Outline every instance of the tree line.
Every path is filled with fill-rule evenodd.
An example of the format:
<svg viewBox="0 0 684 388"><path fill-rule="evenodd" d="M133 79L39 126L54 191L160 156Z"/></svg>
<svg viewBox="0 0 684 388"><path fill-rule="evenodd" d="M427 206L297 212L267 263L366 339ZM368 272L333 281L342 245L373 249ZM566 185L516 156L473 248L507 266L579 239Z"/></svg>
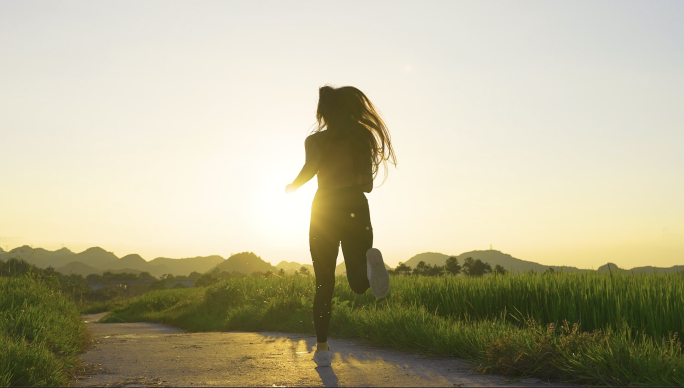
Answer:
<svg viewBox="0 0 684 388"><path fill-rule="evenodd" d="M471 257L466 258L461 266L458 261L457 257L451 256L446 261L445 265L434 265L427 264L423 261L419 262L414 269L404 263L400 263L394 270L387 271L392 275L417 276L442 276L446 274L451 275L457 275L462 274L466 276L470 276L477 277L492 273L495 274L505 274L508 272L500 265L496 265L493 270L489 263L482 262L479 258L475 260Z"/></svg>

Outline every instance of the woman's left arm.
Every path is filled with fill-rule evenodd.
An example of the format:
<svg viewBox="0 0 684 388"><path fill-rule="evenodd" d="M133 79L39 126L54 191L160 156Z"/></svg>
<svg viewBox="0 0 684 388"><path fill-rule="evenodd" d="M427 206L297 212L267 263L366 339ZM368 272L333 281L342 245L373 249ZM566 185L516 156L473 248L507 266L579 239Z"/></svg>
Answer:
<svg viewBox="0 0 684 388"><path fill-rule="evenodd" d="M290 184L286 186L286 193L294 193L300 187L313 178L317 174L319 166L319 153L313 141L313 136L309 136L305 141L305 149L306 157L304 166L294 181Z"/></svg>

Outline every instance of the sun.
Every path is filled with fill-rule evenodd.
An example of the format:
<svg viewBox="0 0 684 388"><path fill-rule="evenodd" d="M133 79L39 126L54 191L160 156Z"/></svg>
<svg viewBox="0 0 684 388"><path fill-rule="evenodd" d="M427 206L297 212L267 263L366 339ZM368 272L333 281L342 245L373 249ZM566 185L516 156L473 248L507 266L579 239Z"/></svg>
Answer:
<svg viewBox="0 0 684 388"><path fill-rule="evenodd" d="M289 195L285 193L285 187L294 178L289 174L281 173L271 177L260 192L260 205L262 212L263 219L269 228L273 228L282 232L304 232L308 230L312 200L316 190L316 184L315 180L310 181L295 193Z"/></svg>

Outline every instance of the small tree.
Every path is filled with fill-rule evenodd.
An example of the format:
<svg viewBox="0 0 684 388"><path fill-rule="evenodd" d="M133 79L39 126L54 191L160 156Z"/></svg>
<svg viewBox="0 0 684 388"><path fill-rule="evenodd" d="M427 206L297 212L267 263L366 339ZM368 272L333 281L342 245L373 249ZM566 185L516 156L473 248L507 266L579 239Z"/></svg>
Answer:
<svg viewBox="0 0 684 388"><path fill-rule="evenodd" d="M108 271L104 272L101 279L102 279L102 282L106 282L105 283L111 280L113 280L114 275L112 272Z"/></svg>
<svg viewBox="0 0 684 388"><path fill-rule="evenodd" d="M444 273L444 266L435 265L433 266L428 266L426 273L427 276L442 276Z"/></svg>
<svg viewBox="0 0 684 388"><path fill-rule="evenodd" d="M460 266L456 257L451 256L446 260L445 269L446 272L452 275L458 275L461 271L461 266Z"/></svg>
<svg viewBox="0 0 684 388"><path fill-rule="evenodd" d="M492 271L491 266L487 263L482 262L480 259L474 260L470 257L469 257L464 260L463 268L463 272L468 276L473 276L478 277L491 272Z"/></svg>
<svg viewBox="0 0 684 388"><path fill-rule="evenodd" d="M432 267L431 265L427 264L423 261L420 261L417 265L413 272L414 275L427 275Z"/></svg>
<svg viewBox="0 0 684 388"><path fill-rule="evenodd" d="M307 275L308 276L310 274L308 268L307 268L304 266L303 266L299 269L299 273L303 275Z"/></svg>
<svg viewBox="0 0 684 388"><path fill-rule="evenodd" d="M399 262L398 266L395 268L394 273L396 273L398 275L407 275L411 274L412 270L411 267L401 262Z"/></svg>
<svg viewBox="0 0 684 388"><path fill-rule="evenodd" d="M213 278L211 273L204 273L206 274L202 274L199 278L198 277L194 284L198 287L203 287L211 285L217 282L219 280L214 278Z"/></svg>
<svg viewBox="0 0 684 388"><path fill-rule="evenodd" d="M278 275L280 276L284 276L285 274L285 272L283 268L282 268L278 271Z"/></svg>
<svg viewBox="0 0 684 388"><path fill-rule="evenodd" d="M507 269L506 271L503 266L497 264L494 269L493 271L495 274L499 274L503 275L507 273Z"/></svg>
<svg viewBox="0 0 684 388"><path fill-rule="evenodd" d="M470 273L470 269L474 264L474 260L472 257L468 257L464 260L464 264L462 266L462 270L463 274L467 276L471 276Z"/></svg>
<svg viewBox="0 0 684 388"><path fill-rule="evenodd" d="M155 290L162 290L166 289L168 282L166 274L161 276L160 275L160 280L155 281L150 285L149 289L150 291Z"/></svg>
<svg viewBox="0 0 684 388"><path fill-rule="evenodd" d="M145 271L138 274L138 279L141 280L156 280L156 278L150 274L151 273Z"/></svg>
<svg viewBox="0 0 684 388"><path fill-rule="evenodd" d="M86 280L88 284L98 284L103 282L103 278L102 275L96 274L90 274L86 276Z"/></svg>

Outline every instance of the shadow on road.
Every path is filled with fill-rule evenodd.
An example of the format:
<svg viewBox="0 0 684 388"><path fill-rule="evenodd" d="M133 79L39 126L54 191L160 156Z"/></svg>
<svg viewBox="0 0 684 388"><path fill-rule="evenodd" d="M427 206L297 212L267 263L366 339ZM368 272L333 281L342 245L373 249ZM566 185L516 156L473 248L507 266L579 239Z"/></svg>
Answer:
<svg viewBox="0 0 684 388"><path fill-rule="evenodd" d="M316 367L315 370L319 375L325 387L338 387L338 379L332 367Z"/></svg>

